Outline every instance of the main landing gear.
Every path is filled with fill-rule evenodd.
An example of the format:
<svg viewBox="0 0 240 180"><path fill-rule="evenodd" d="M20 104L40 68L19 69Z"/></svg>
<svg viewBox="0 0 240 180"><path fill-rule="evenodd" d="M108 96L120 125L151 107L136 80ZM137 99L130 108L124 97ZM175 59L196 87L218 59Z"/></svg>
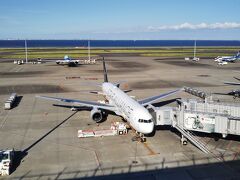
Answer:
<svg viewBox="0 0 240 180"><path fill-rule="evenodd" d="M136 134L132 139L132 141L145 142L146 142L146 136L145 138L144 134L136 132Z"/></svg>

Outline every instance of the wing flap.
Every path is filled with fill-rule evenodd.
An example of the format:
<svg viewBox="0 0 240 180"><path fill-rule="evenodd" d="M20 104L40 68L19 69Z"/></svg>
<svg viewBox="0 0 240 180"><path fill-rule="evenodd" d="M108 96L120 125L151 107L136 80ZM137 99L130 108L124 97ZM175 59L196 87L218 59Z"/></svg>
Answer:
<svg viewBox="0 0 240 180"><path fill-rule="evenodd" d="M58 98L54 97L42 96L35 96L38 98L50 100L62 102L69 103L77 104L78 105L90 107L94 107L108 110L113 111L114 111L115 107L107 104L104 104L96 102L90 101L76 100L72 99Z"/></svg>

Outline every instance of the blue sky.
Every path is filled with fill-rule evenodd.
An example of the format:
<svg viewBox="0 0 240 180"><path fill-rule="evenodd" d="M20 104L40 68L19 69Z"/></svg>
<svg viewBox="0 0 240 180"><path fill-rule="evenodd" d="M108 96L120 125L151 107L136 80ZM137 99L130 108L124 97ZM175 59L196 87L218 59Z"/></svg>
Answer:
<svg viewBox="0 0 240 180"><path fill-rule="evenodd" d="M199 39L240 40L240 0L203 0L199 1L195 0L43 0L39 1L33 0L0 0L0 39L95 39L132 39L136 40L141 39Z"/></svg>

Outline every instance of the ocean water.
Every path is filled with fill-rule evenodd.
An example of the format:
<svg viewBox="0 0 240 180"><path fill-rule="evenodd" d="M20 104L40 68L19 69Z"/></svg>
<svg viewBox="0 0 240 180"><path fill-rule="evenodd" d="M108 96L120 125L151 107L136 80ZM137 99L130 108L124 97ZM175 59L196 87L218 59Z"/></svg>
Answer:
<svg viewBox="0 0 240 180"><path fill-rule="evenodd" d="M159 47L188 46L194 46L194 40L91 40L90 42L90 46L93 47ZM88 40L27 40L27 46L30 47L87 47L88 45ZM197 46L240 46L240 41L226 40L198 40L197 42ZM20 48L25 46L25 41L23 40L0 40L0 48Z"/></svg>

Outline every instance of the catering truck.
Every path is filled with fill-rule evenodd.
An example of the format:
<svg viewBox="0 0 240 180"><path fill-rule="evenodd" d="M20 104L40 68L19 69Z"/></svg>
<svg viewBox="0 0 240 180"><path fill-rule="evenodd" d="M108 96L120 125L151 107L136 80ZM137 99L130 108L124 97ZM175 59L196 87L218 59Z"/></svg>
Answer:
<svg viewBox="0 0 240 180"><path fill-rule="evenodd" d="M14 150L12 149L10 150L0 150L0 176L10 175L12 169L14 154Z"/></svg>

